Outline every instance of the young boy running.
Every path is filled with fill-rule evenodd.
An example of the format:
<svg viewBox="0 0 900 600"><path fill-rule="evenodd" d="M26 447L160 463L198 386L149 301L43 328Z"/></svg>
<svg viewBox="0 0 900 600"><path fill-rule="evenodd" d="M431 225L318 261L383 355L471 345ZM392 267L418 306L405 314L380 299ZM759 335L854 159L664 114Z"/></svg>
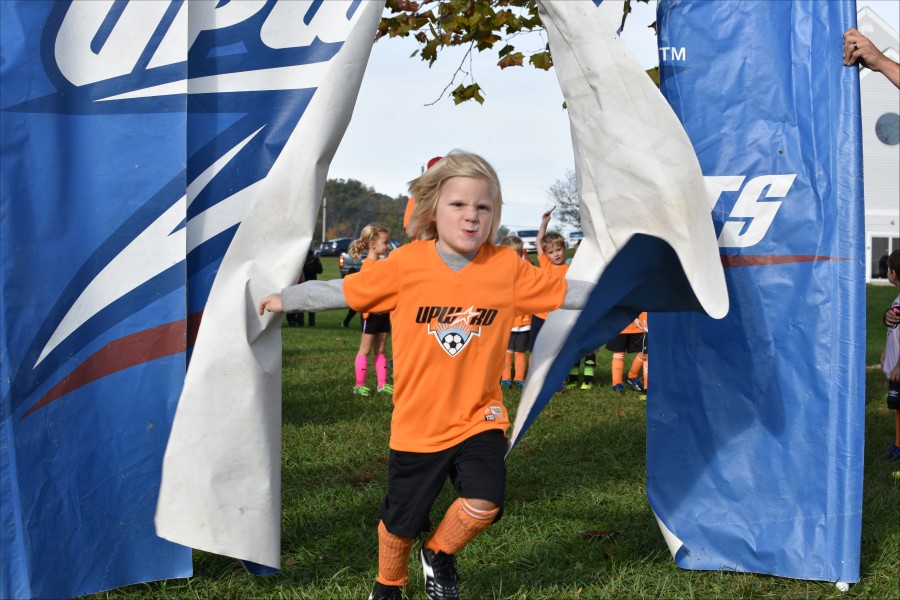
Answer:
<svg viewBox="0 0 900 600"><path fill-rule="evenodd" d="M378 575L370 598L401 598L401 587L408 582L408 557L416 537L429 528L429 511L448 475L459 496L419 551L429 599L459 598L454 555L502 515L505 489L505 432L509 424L499 383L509 333L516 314L583 306L593 284L568 281L537 269L508 248L492 245L500 219L502 199L497 173L482 157L455 150L409 185L416 202L408 228L415 241L399 248L367 270L338 280L293 286L260 301L259 313L349 307L358 311L390 312L394 351L400 357L395 372L387 494L380 509Z"/></svg>
<svg viewBox="0 0 900 600"><path fill-rule="evenodd" d="M647 350L647 319L646 312L642 313L619 334L606 344L606 348L613 353L611 361L612 388L615 393L624 393L623 376L626 353L636 353L624 383L644 396L646 383L646 372L645 368L648 359ZM645 372L645 377L642 382L641 372Z"/></svg>

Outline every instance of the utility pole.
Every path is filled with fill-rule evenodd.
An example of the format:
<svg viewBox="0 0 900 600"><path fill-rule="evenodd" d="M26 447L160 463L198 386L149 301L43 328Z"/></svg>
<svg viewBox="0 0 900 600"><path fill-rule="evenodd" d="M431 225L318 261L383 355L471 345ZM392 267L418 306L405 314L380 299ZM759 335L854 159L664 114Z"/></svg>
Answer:
<svg viewBox="0 0 900 600"><path fill-rule="evenodd" d="M326 222L327 202L327 198L323 196L322 211L322 238L321 240L323 244L326 240Z"/></svg>

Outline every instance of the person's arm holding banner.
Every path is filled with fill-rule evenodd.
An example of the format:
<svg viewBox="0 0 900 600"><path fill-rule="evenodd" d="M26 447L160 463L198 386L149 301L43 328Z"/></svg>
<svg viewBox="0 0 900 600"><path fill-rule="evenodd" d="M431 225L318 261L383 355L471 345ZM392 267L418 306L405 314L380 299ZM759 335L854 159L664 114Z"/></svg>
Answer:
<svg viewBox="0 0 900 600"><path fill-rule="evenodd" d="M869 39L858 31L855 27L851 27L843 34L844 50L844 64L850 66L858 63L872 70L881 73L897 87L900 88L900 63L893 61L876 48Z"/></svg>

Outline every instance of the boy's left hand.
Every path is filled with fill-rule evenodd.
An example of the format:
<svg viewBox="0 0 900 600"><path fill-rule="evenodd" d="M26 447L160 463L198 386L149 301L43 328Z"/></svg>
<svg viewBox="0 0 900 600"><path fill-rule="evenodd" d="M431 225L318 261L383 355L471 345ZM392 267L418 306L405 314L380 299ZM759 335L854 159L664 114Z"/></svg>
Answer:
<svg viewBox="0 0 900 600"><path fill-rule="evenodd" d="M267 310L274 313L279 313L283 312L281 298L281 294L273 294L264 298L260 303L258 307L258 312L261 317L265 312Z"/></svg>

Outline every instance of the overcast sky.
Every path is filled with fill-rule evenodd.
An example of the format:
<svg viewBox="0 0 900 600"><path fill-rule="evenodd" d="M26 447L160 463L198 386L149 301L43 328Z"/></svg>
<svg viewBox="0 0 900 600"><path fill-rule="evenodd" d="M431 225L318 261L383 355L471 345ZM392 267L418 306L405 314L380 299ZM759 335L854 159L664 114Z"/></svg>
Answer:
<svg viewBox="0 0 900 600"><path fill-rule="evenodd" d="M438 99L465 55L456 48L442 54L431 69L417 57L409 58L418 44L397 38L380 40L374 46L351 123L333 161L328 177L358 180L390 196L406 193L408 181L418 175L428 159L454 148L468 149L484 156L498 170L504 193L502 224L509 226L538 226L542 212L551 204L546 190L574 166L568 120L554 70L543 72L530 67L499 69L495 51L476 54L463 67L472 71L483 90L485 104L470 102L457 106L448 98ZM622 38L646 69L658 65L655 36L647 26L655 20L655 0L646 5L633 1L634 11L628 18ZM900 3L896 0L858 0L858 7L868 5L896 30L900 30ZM541 48L547 41L540 35L527 40L518 39L517 47L524 50Z"/></svg>

